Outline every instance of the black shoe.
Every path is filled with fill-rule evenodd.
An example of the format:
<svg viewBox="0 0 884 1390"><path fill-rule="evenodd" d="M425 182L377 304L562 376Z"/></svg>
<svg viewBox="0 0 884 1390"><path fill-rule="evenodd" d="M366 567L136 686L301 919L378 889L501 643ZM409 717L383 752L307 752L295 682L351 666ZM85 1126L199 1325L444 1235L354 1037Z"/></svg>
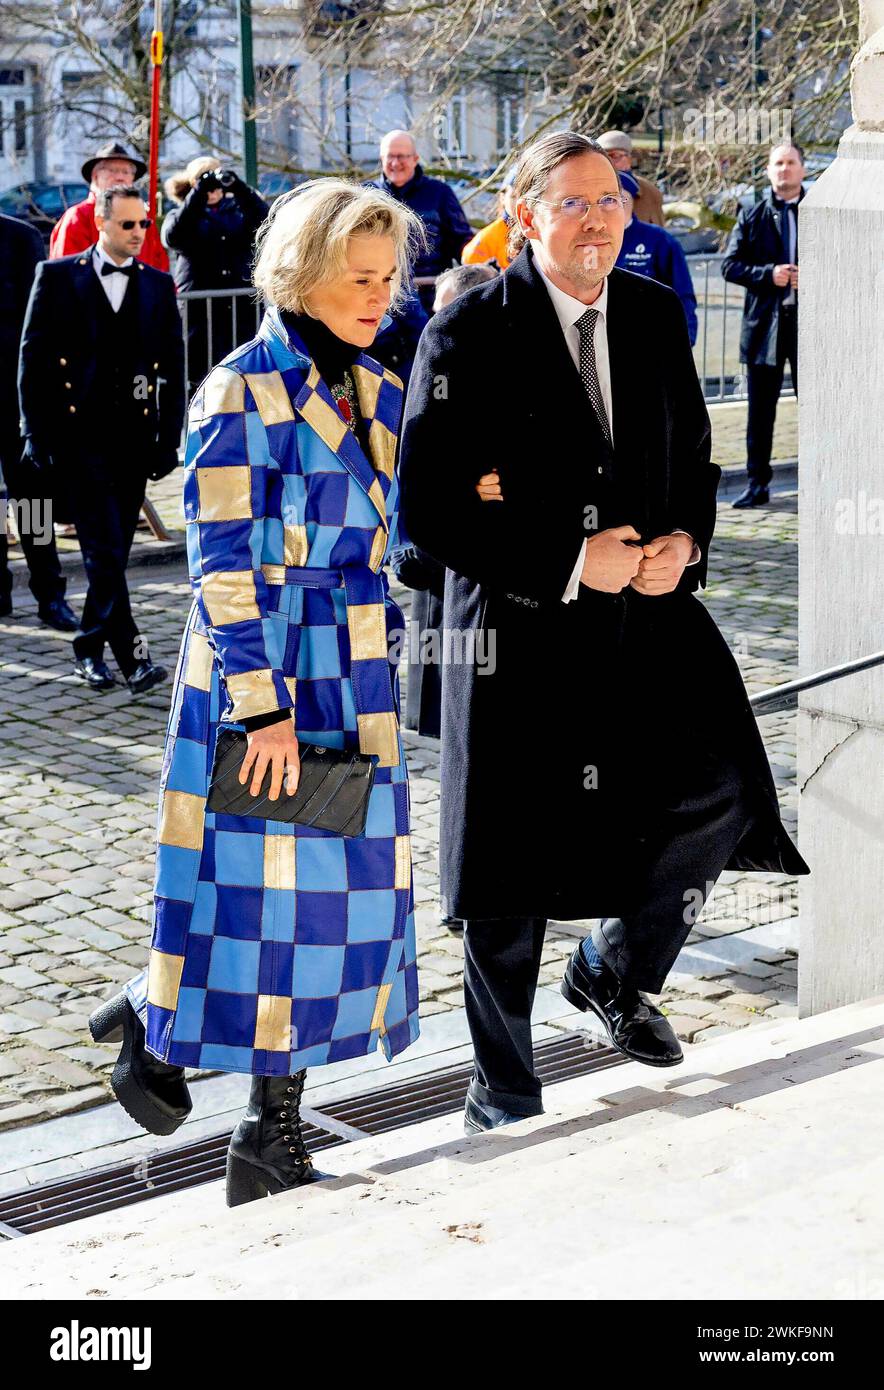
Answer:
<svg viewBox="0 0 884 1390"><path fill-rule="evenodd" d="M0 595L0 618L10 617L13 612L13 605L11 595Z"/></svg>
<svg viewBox="0 0 884 1390"><path fill-rule="evenodd" d="M753 483L749 485L743 493L733 501L732 506L739 509L749 508L769 504L769 491L767 487Z"/></svg>
<svg viewBox="0 0 884 1390"><path fill-rule="evenodd" d="M464 928L464 924L461 919L447 915L443 915L440 920L440 926L444 926L451 934L458 935L463 935Z"/></svg>
<svg viewBox="0 0 884 1390"><path fill-rule="evenodd" d="M78 630L79 622L73 610L63 598L59 598L47 603L38 605L38 617L45 624L58 631L69 632Z"/></svg>
<svg viewBox="0 0 884 1390"><path fill-rule="evenodd" d="M131 676L127 678L127 684L132 694L141 694L162 683L168 679L168 671L160 665L155 665L149 661L140 662Z"/></svg>
<svg viewBox="0 0 884 1390"><path fill-rule="evenodd" d="M111 1086L120 1104L137 1124L152 1134L168 1135L177 1130L191 1112L192 1104L183 1069L158 1060L146 1051L144 1027L125 993L121 992L94 1011L89 1020L89 1030L94 1041L115 1041L122 1035L122 1047L111 1077Z"/></svg>
<svg viewBox="0 0 884 1390"><path fill-rule="evenodd" d="M253 1076L248 1107L232 1134L227 1157L226 1201L229 1208L295 1188L327 1176L314 1170L301 1130L300 1103L307 1070L301 1070L293 1075L282 1077Z"/></svg>
<svg viewBox="0 0 884 1390"><path fill-rule="evenodd" d="M569 961L561 987L562 995L577 1009L593 1012L603 1025L612 1045L629 1058L653 1066L674 1066L683 1061L683 1054L676 1035L665 1016L638 991L622 984L606 965L598 975L588 970L579 945Z"/></svg>
<svg viewBox="0 0 884 1390"><path fill-rule="evenodd" d="M464 1132L468 1135L476 1134L519 1122L529 1117L524 1115L514 1114L503 1109L477 1100L468 1089L464 1113Z"/></svg>
<svg viewBox="0 0 884 1390"><path fill-rule="evenodd" d="M116 686L116 680L104 661L96 661L92 658L87 657L75 662L74 670L76 675L87 685L92 689L99 691L106 691Z"/></svg>

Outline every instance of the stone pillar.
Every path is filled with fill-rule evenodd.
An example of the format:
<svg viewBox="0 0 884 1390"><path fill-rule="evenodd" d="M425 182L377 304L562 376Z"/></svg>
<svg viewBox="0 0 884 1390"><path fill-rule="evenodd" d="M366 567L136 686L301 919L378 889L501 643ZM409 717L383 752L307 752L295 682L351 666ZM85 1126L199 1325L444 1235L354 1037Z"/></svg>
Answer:
<svg viewBox="0 0 884 1390"><path fill-rule="evenodd" d="M884 649L884 0L861 4L861 47L853 62L851 92L854 123L841 138L837 158L803 200L800 216L799 405L799 627L801 675ZM884 665L806 693L800 700L798 721L799 843L813 873L801 882L801 946L799 966L799 1014L805 1016L884 993Z"/></svg>

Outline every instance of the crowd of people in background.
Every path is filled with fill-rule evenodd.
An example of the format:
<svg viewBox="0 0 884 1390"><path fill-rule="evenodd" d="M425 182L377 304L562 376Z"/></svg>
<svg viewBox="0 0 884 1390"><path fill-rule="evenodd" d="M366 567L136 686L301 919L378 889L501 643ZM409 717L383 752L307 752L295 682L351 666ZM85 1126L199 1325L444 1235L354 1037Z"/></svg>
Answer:
<svg viewBox="0 0 884 1390"><path fill-rule="evenodd" d="M174 467L186 391L192 396L210 368L257 331L257 306L251 290L255 238L270 209L261 194L213 156L199 156L164 183L170 205L159 230L150 218L136 186L146 173L145 161L117 141L108 141L82 167L87 199L66 211L52 233L47 264L37 232L11 218L0 217L0 268L5 290L0 328L0 393L3 403L0 466L9 498L52 500L55 520L74 523L90 584L81 618L69 606L52 526L18 525L40 621L63 632L74 632L75 673L91 689L110 689L117 681L103 659L109 644L124 679L136 694L167 675L151 662L130 611L124 573L147 482ZM768 502L773 425L786 362L797 390L797 213L805 170L801 148L787 143L770 152L768 195L738 217L721 273L747 289L741 346L748 377L747 488L734 506L758 506ZM450 184L425 172L413 134L393 129L380 141L380 174L365 185L382 191L418 216L425 232L405 295L377 333L372 355L407 385L418 344L429 319L461 295L508 269L515 208L512 181L505 175L498 191L497 217L475 231ZM679 240L665 229L661 190L633 169L635 149L628 133L611 129L597 140L617 173L627 224L616 266L670 286L682 303L692 345L697 338L697 304L691 274ZM416 592L415 612L422 629L439 625L444 575L437 564L406 543L391 557L395 573ZM412 666L405 723L423 733L439 736L439 672L425 666ZM5 527L0 530L0 617L12 613L12 582ZM144 400L121 402L121 371L142 367Z"/></svg>

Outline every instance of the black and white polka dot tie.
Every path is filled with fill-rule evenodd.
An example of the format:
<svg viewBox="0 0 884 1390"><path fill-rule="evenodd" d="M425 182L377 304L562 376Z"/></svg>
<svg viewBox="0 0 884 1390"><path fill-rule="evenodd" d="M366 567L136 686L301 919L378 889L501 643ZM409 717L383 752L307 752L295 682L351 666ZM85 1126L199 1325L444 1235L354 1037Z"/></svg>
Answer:
<svg viewBox="0 0 884 1390"><path fill-rule="evenodd" d="M612 442L609 420L602 395L597 371L594 342L594 334L598 311L589 307L576 324L579 334L579 364L580 376L607 443L611 446Z"/></svg>

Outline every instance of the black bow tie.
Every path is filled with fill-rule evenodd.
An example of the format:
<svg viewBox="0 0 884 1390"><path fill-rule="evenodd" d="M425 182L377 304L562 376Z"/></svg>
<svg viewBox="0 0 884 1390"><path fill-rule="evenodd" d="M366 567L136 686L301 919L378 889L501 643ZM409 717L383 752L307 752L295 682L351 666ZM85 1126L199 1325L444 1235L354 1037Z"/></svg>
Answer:
<svg viewBox="0 0 884 1390"><path fill-rule="evenodd" d="M104 277L114 273L119 273L127 277L131 277L136 268L134 263L127 266L118 266L107 262L102 265L101 275Z"/></svg>

